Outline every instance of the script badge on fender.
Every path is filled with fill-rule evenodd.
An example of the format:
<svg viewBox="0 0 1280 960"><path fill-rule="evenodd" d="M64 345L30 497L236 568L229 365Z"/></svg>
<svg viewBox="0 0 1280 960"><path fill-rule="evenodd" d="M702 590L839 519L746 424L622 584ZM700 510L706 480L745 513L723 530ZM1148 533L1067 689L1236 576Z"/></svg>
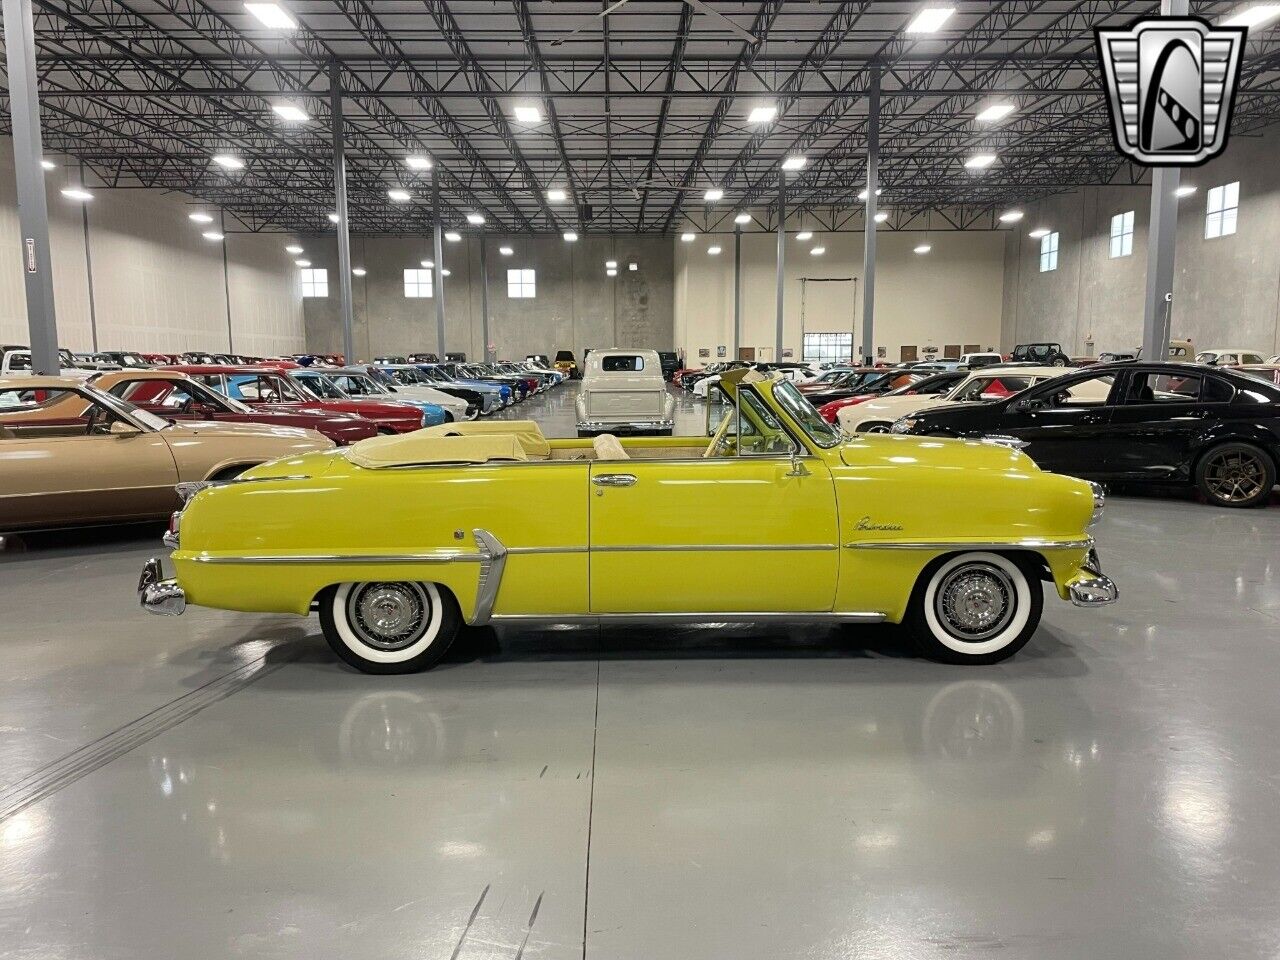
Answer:
<svg viewBox="0 0 1280 960"><path fill-rule="evenodd" d="M1157 17L1138 20L1125 29L1096 29L1097 45L1108 96L1114 138L1119 151L1144 166L1196 166L1218 155L1225 149L1247 29L1243 27L1214 27L1196 17Z"/></svg>

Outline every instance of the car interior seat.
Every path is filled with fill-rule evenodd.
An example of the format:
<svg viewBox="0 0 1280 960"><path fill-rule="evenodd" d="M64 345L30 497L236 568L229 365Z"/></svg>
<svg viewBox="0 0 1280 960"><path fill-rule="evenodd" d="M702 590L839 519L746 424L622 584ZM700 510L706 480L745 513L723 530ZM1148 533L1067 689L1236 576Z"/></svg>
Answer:
<svg viewBox="0 0 1280 960"><path fill-rule="evenodd" d="M630 458L617 436L608 433L596 435L592 440L596 460L600 461L609 460L626 460Z"/></svg>

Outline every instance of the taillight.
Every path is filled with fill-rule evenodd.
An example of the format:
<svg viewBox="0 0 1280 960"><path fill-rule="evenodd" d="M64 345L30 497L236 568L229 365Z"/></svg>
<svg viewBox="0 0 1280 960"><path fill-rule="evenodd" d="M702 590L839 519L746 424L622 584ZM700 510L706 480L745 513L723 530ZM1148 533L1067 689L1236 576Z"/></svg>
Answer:
<svg viewBox="0 0 1280 960"><path fill-rule="evenodd" d="M172 549L179 549L179 534L182 510L172 512L170 517L167 530L163 537L163 543Z"/></svg>

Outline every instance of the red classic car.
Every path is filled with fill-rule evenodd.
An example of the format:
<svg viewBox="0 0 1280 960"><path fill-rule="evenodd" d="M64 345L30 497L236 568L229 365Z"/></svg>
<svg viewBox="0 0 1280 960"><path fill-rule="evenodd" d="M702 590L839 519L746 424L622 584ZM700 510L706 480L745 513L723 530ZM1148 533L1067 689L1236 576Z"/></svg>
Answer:
<svg viewBox="0 0 1280 960"><path fill-rule="evenodd" d="M341 447L377 435L378 429L372 421L352 414L249 407L182 373L172 370L151 370L130 369L99 374L90 380L95 386L149 412L168 419L225 422L245 422L306 428L317 431Z"/></svg>
<svg viewBox="0 0 1280 960"><path fill-rule="evenodd" d="M374 422L379 433L406 433L422 428L425 416L418 408L404 404L348 398L342 399L321 399L306 391L303 386L279 371L254 366L238 367L207 365L188 365L168 368L187 374L223 394L254 408L265 407L281 410L354 414Z"/></svg>
<svg viewBox="0 0 1280 960"><path fill-rule="evenodd" d="M819 414L829 423L836 424L838 420L838 413L841 409L884 396L913 395L936 395L944 392L964 379L968 375L968 371L947 371L931 374L927 371L921 371L919 375L908 374L910 381L904 384L900 383L893 389L883 392L869 392L831 401L818 407Z"/></svg>

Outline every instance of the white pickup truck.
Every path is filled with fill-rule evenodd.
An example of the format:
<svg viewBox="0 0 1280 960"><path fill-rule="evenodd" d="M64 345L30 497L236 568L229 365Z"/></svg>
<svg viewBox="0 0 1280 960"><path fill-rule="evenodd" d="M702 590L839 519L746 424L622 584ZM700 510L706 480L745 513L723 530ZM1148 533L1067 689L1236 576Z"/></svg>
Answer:
<svg viewBox="0 0 1280 960"><path fill-rule="evenodd" d="M11 377L32 375L33 367L31 352L28 347L7 345L0 348L0 379ZM77 366L70 352L64 349L59 350L61 368L59 376L86 379L97 371L85 369Z"/></svg>
<svg viewBox="0 0 1280 960"><path fill-rule="evenodd" d="M587 357L576 406L578 435L582 437L603 433L648 433L670 436L674 425L674 398L668 393L657 351L638 349L591 350Z"/></svg>

